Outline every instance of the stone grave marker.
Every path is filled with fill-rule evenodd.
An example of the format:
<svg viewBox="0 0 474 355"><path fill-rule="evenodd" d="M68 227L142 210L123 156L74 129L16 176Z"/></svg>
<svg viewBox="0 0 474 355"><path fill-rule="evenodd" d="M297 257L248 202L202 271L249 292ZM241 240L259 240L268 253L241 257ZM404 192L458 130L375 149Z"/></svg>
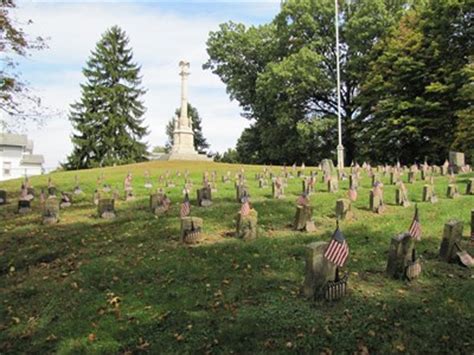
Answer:
<svg viewBox="0 0 474 355"><path fill-rule="evenodd" d="M338 192L338 182L337 177L333 177L331 176L327 183L328 185L328 192L333 193Z"/></svg>
<svg viewBox="0 0 474 355"><path fill-rule="evenodd" d="M60 206L58 201L57 198L48 198L45 202L42 213L43 220L43 224L54 224L58 222L59 220L59 212Z"/></svg>
<svg viewBox="0 0 474 355"><path fill-rule="evenodd" d="M440 247L439 255L441 259L447 262L453 262L457 261L457 252L461 251L460 244L462 238L463 226L463 222L455 220L451 220L446 223L444 227L443 236Z"/></svg>
<svg viewBox="0 0 474 355"><path fill-rule="evenodd" d="M249 201L247 197L244 197L240 210L237 215L236 230L236 236L241 239L246 240L253 240L257 238L258 234L258 214L255 210L250 207Z"/></svg>
<svg viewBox="0 0 474 355"><path fill-rule="evenodd" d="M316 229L312 216L313 216L313 209L309 204L309 200L307 194L303 193L296 201L296 211L293 225L294 229L299 231L314 232Z"/></svg>
<svg viewBox="0 0 474 355"><path fill-rule="evenodd" d="M349 188L352 188L357 190L359 186L359 182L356 174L351 174L349 177Z"/></svg>
<svg viewBox="0 0 474 355"><path fill-rule="evenodd" d="M474 178L470 178L467 183L466 190L466 195L474 195Z"/></svg>
<svg viewBox="0 0 474 355"><path fill-rule="evenodd" d="M305 297L309 299L325 299L329 301L337 300L345 296L347 292L347 284L348 276L347 272L342 278L339 274L339 268L343 266L347 258L349 250L342 234L338 227L329 243L320 241L309 244L306 248L306 255L305 278L302 290ZM339 250L339 252L334 251Z"/></svg>
<svg viewBox="0 0 474 355"><path fill-rule="evenodd" d="M464 153L451 151L449 153L449 163L450 167L452 167L455 173L458 173L465 164L465 158Z"/></svg>
<svg viewBox="0 0 474 355"><path fill-rule="evenodd" d="M446 192L447 197L453 199L459 197L459 195L458 188L456 184L449 184L447 190L447 194Z"/></svg>
<svg viewBox="0 0 474 355"><path fill-rule="evenodd" d="M97 206L98 206L100 198L100 194L97 189L96 189L93 196L93 204Z"/></svg>
<svg viewBox="0 0 474 355"><path fill-rule="evenodd" d="M203 207L208 207L212 205L211 187L207 186L197 190L197 198L198 206Z"/></svg>
<svg viewBox="0 0 474 355"><path fill-rule="evenodd" d="M471 233L470 238L471 242L474 242L474 209L472 210L471 211Z"/></svg>
<svg viewBox="0 0 474 355"><path fill-rule="evenodd" d="M351 201L347 199L338 199L336 202L336 206L335 211L336 215L336 219L340 220L344 220L348 219L349 220L353 218L353 214L351 205Z"/></svg>
<svg viewBox="0 0 474 355"><path fill-rule="evenodd" d="M385 208L383 200L383 191L380 185L376 185L370 192L370 210L376 213L380 214L384 212Z"/></svg>
<svg viewBox="0 0 474 355"><path fill-rule="evenodd" d="M416 176L414 171L409 171L408 173L408 177L407 181L409 184L413 184L416 180Z"/></svg>
<svg viewBox="0 0 474 355"><path fill-rule="evenodd" d="M18 203L18 213L21 214L26 214L30 212L31 210L31 202L28 200L19 200Z"/></svg>
<svg viewBox="0 0 474 355"><path fill-rule="evenodd" d="M398 279L406 279L411 280L419 276L421 272L421 266L419 258L416 257L415 241L409 233L403 233L392 238L389 250L387 269L388 276Z"/></svg>
<svg viewBox="0 0 474 355"><path fill-rule="evenodd" d="M188 244L195 244L199 242L201 238L202 231L203 225L203 219L196 217L191 217L181 217L181 229L180 238L181 242Z"/></svg>
<svg viewBox="0 0 474 355"><path fill-rule="evenodd" d="M278 176L272 184L272 194L273 198L275 198L279 199L284 198L284 187L282 182L280 178Z"/></svg>
<svg viewBox="0 0 474 355"><path fill-rule="evenodd" d="M411 205L408 198L408 194L407 189L403 183L404 182L399 182L398 186L396 189L395 199L395 203L400 206L407 207Z"/></svg>
<svg viewBox="0 0 474 355"><path fill-rule="evenodd" d="M115 200L110 198L103 198L98 201L98 214L100 218L107 219L111 219L116 217L115 210Z"/></svg>
<svg viewBox="0 0 474 355"><path fill-rule="evenodd" d="M49 186L47 192L48 190L48 196L53 196L55 197L57 193L57 191L56 187L52 186Z"/></svg>
<svg viewBox="0 0 474 355"><path fill-rule="evenodd" d="M5 205L7 202L7 191L5 190L0 190L0 205Z"/></svg>
<svg viewBox="0 0 474 355"><path fill-rule="evenodd" d="M435 185L430 185L426 184L423 186L423 190L422 201L425 202L435 203L438 202L437 196L435 195L434 186Z"/></svg>
<svg viewBox="0 0 474 355"><path fill-rule="evenodd" d="M72 199L71 195L65 192L62 192L61 194L61 198L60 205L59 203L60 208L67 208L71 206L72 204Z"/></svg>
<svg viewBox="0 0 474 355"><path fill-rule="evenodd" d="M449 173L449 164L448 160L445 160L444 164L441 167L441 175L445 176L446 175Z"/></svg>
<svg viewBox="0 0 474 355"><path fill-rule="evenodd" d="M244 197L249 196L248 190L246 186L242 185L236 185L236 198L237 202L241 203Z"/></svg>

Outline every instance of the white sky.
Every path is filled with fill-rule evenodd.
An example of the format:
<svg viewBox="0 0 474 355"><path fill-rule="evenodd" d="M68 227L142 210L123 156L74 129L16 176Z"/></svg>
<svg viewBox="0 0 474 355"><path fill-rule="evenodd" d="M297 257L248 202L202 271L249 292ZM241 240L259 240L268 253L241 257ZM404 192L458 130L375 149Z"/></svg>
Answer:
<svg viewBox="0 0 474 355"><path fill-rule="evenodd" d="M144 98L146 109L145 121L151 133L145 138L150 147L164 144L166 140L165 126L180 103L180 81L178 63L183 58L191 63L189 83L189 100L198 110L203 120L203 131L213 151L222 151L234 146L242 130L249 125L248 121L240 116L240 110L237 102L231 102L220 79L209 71L202 70L202 64L207 61L206 43L209 31L217 30L219 24L231 20L248 24L267 22L279 11L279 1L248 2L212 1L201 3L195 1L126 3L122 2L40 2L22 1L15 15L21 20L32 19L34 24L24 27L27 33L49 37L47 49L36 53L21 63L20 70L45 105L61 112L60 116L47 121L40 127L31 124L25 131L35 143L35 153L44 155L46 160L45 168L53 168L72 151L70 139L72 128L67 118L69 105L80 98L79 84L85 81L81 71L91 51L106 29L117 23L128 34L134 54L134 60L142 67L143 85L148 91Z"/></svg>

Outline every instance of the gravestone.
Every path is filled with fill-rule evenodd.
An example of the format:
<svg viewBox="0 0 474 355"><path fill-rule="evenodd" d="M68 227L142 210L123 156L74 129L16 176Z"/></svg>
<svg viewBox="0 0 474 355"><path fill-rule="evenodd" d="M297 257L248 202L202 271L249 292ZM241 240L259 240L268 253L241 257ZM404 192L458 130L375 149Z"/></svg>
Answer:
<svg viewBox="0 0 474 355"><path fill-rule="evenodd" d="M416 255L415 241L409 233L404 233L392 238L389 250L387 269L388 276L398 279L406 279L411 280L419 276L421 272L421 265L419 260Z"/></svg>
<svg viewBox="0 0 474 355"><path fill-rule="evenodd" d="M449 153L449 163L450 167L452 167L455 173L458 173L465 164L465 158L464 153L451 151Z"/></svg>
<svg viewBox="0 0 474 355"><path fill-rule="evenodd" d="M3 190L0 190L0 205L5 205L7 202L7 191Z"/></svg>
<svg viewBox="0 0 474 355"><path fill-rule="evenodd" d="M43 218L43 224L54 224L58 222L59 220L59 210L60 208L58 200L55 198L51 198L46 200L44 205L42 214Z"/></svg>
<svg viewBox="0 0 474 355"><path fill-rule="evenodd" d="M410 205L410 202L409 202L407 190L403 183L400 183L398 188L397 186L396 190L395 199L395 203L400 206L407 207L411 206Z"/></svg>
<svg viewBox="0 0 474 355"><path fill-rule="evenodd" d="M236 185L236 198L237 202L241 203L243 198L247 196L249 196L247 187L243 185Z"/></svg>
<svg viewBox="0 0 474 355"><path fill-rule="evenodd" d="M425 185L424 184L423 189L422 201L425 202L435 203L439 201L438 200L435 194L433 185Z"/></svg>
<svg viewBox="0 0 474 355"><path fill-rule="evenodd" d="M335 208L336 214L336 219L340 220L351 219L353 218L353 214L351 206L351 201L347 199L338 199L336 202L336 210Z"/></svg>
<svg viewBox="0 0 474 355"><path fill-rule="evenodd" d="M150 195L149 207L152 213L155 213L156 209L160 207L162 203L162 201L164 194L162 193L156 193Z"/></svg>
<svg viewBox="0 0 474 355"><path fill-rule="evenodd" d="M415 172L411 171L409 171L408 174L408 183L412 184L414 183L416 179L415 174Z"/></svg>
<svg viewBox="0 0 474 355"><path fill-rule="evenodd" d="M32 187L27 187L27 194L30 200L33 200L35 196L35 189Z"/></svg>
<svg viewBox="0 0 474 355"><path fill-rule="evenodd" d="M459 194L458 189L456 184L449 184L447 190L447 197L453 199L459 197Z"/></svg>
<svg viewBox="0 0 474 355"><path fill-rule="evenodd" d="M259 188L266 188L268 186L267 182L265 178L261 177L259 180Z"/></svg>
<svg viewBox="0 0 474 355"><path fill-rule="evenodd" d="M390 185L395 185L400 179L400 173L397 171L392 171L390 174Z"/></svg>
<svg viewBox="0 0 474 355"><path fill-rule="evenodd" d="M325 173L331 175L334 173L335 169L333 161L329 159L323 159L321 163L321 170Z"/></svg>
<svg viewBox="0 0 474 355"><path fill-rule="evenodd" d="M299 231L314 232L316 229L314 223L312 219L313 211L312 207L305 205L297 205L296 208L295 218L293 223L294 229Z"/></svg>
<svg viewBox="0 0 474 355"><path fill-rule="evenodd" d="M204 207L208 207L212 205L211 189L209 186L197 190L197 198L198 206Z"/></svg>
<svg viewBox="0 0 474 355"><path fill-rule="evenodd" d="M448 174L449 170L449 164L448 160L445 160L444 164L441 167L441 175L445 176L446 175Z"/></svg>
<svg viewBox="0 0 474 355"><path fill-rule="evenodd" d="M180 238L181 242L188 244L193 244L198 243L201 238L201 236L203 225L203 219L196 217L181 217L181 234Z"/></svg>
<svg viewBox="0 0 474 355"><path fill-rule="evenodd" d="M351 174L349 177L349 188L352 188L356 190L358 189L359 185L358 179L356 174Z"/></svg>
<svg viewBox="0 0 474 355"><path fill-rule="evenodd" d="M334 264L328 261L324 256L324 254L329 244L330 243L318 241L319 242L314 242L306 246L305 280L302 290L304 296L309 299L313 299L325 297L327 299L332 297L329 295L324 295L329 285L331 289L335 289L332 284L339 283L344 289L341 290L341 295L346 293L347 281L347 277L343 280L338 280L338 267Z"/></svg>
<svg viewBox="0 0 474 355"><path fill-rule="evenodd" d="M250 212L246 215L243 216L240 212L237 215L236 232L236 236L241 239L246 240L253 240L257 238L258 232L257 228L258 218L258 213L254 209L250 209Z"/></svg>
<svg viewBox="0 0 474 355"><path fill-rule="evenodd" d="M474 195L474 178L470 178L467 183L466 190L466 195Z"/></svg>
<svg viewBox="0 0 474 355"><path fill-rule="evenodd" d="M382 214L384 210L383 195L381 192L376 192L372 191L370 191L370 210L376 213Z"/></svg>
<svg viewBox="0 0 474 355"><path fill-rule="evenodd" d="M48 196L56 196L57 192L57 191L56 187L52 186L48 187Z"/></svg>
<svg viewBox="0 0 474 355"><path fill-rule="evenodd" d="M18 213L21 214L26 214L30 212L31 210L31 202L28 200L19 200L18 203Z"/></svg>
<svg viewBox="0 0 474 355"><path fill-rule="evenodd" d="M310 178L302 180L302 192L308 195L312 194L314 191L314 184L315 180L314 177L310 177Z"/></svg>
<svg viewBox="0 0 474 355"><path fill-rule="evenodd" d="M272 194L273 198L275 198L279 199L284 198L284 189L283 184L279 178L277 178L272 184Z"/></svg>
<svg viewBox="0 0 474 355"><path fill-rule="evenodd" d="M338 181L336 177L330 177L330 178L327 183L328 185L328 192L333 193L338 192Z"/></svg>
<svg viewBox="0 0 474 355"><path fill-rule="evenodd" d="M474 209L472 210L471 211L471 233L470 238L471 242L474 242Z"/></svg>
<svg viewBox="0 0 474 355"><path fill-rule="evenodd" d="M113 199L100 199L98 202L98 214L100 218L109 219L115 218L116 217L115 210L115 200Z"/></svg>
<svg viewBox="0 0 474 355"><path fill-rule="evenodd" d="M462 238L463 226L463 222L455 220L450 220L445 224L443 233L443 237L441 242L439 255L441 259L447 262L452 262L457 261L457 252L461 251L460 247L460 243Z"/></svg>
<svg viewBox="0 0 474 355"><path fill-rule="evenodd" d="M72 204L72 198L70 194L63 192L61 195L60 208L67 208L71 206Z"/></svg>

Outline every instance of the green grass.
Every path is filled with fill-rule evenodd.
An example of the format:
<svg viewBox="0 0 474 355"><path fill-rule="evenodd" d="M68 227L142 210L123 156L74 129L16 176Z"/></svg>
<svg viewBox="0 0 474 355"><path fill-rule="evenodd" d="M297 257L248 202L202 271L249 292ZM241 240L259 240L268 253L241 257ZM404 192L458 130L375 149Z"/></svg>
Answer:
<svg viewBox="0 0 474 355"><path fill-rule="evenodd" d="M406 352L411 353L473 353L474 284L471 270L439 261L437 255L445 221L454 218L464 222L464 247L474 255L474 249L468 242L470 212L474 207L474 196L463 195L467 180L472 174L458 176L458 183L462 196L454 200L445 198L447 177L436 177L436 190L440 199L438 204L420 203L423 181L408 185L410 200L419 202L423 238L416 249L423 259L422 277L411 283L389 279L385 274L388 249L391 237L408 229L414 209L394 206L395 187L388 185L388 176L384 178L387 209L382 216L368 211L370 182L365 174L355 207L356 220L342 222L341 227L350 245L351 255L346 267L350 274L349 296L337 303L308 302L299 293L304 277L305 245L313 241L328 239L335 226L334 210L336 198L346 197L348 181L341 182L340 193L326 193L318 175L317 193L311 196L318 232L311 234L293 232L290 227L294 214L294 202L301 188L300 179L290 179L284 200L270 199L271 189L258 189L254 176L263 167L245 166L254 208L258 211L261 237L255 241L245 242L230 237L238 208L233 183L222 184L219 177L229 169L235 174L240 166L209 163L152 162L143 164L78 172L79 178L86 196L75 201L73 207L62 211L60 224L43 227L37 200L31 214L22 217L15 213L16 199L0 209L0 353L137 353L143 351L154 353L257 353L261 352L350 353L367 350L376 353ZM203 170L217 170L219 181L212 208L203 209L193 206L192 215L204 218L205 242L190 248L179 243L179 210L183 178L175 178L178 187L166 190L174 203L169 216L157 218L148 211L148 194L144 186L144 170L149 169L156 187L157 175L189 168L195 187L200 186ZM112 221L98 219L91 201L98 175L103 172L108 183L121 187L127 171L133 172L136 201L119 202L117 208L118 217ZM75 172L63 172L50 175L59 190L73 190ZM19 180L0 184L17 198ZM37 191L47 185L47 176L31 179ZM120 297L119 307L111 304L113 297ZM273 167L276 174L281 168Z"/></svg>

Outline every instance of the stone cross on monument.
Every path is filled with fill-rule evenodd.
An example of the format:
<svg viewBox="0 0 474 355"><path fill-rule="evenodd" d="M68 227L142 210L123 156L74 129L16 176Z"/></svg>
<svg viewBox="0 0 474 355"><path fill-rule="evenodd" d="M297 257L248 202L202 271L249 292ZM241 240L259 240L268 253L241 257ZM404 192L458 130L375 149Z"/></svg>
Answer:
<svg viewBox="0 0 474 355"><path fill-rule="evenodd" d="M179 62L181 81L181 108L179 117L176 116L174 120L173 145L170 153L162 158L165 160L209 160L205 155L199 155L194 147L194 134L192 128L192 121L190 117L188 117L188 90L187 83L190 72L189 74L190 63L183 60Z"/></svg>

